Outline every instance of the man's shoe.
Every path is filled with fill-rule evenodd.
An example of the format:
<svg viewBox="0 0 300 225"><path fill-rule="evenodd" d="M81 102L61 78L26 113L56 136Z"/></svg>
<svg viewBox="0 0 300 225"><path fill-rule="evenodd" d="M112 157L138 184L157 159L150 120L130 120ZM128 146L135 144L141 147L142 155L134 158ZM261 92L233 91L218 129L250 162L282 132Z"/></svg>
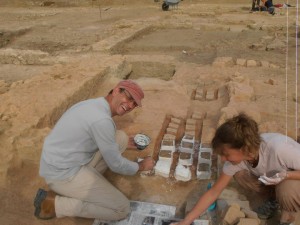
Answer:
<svg viewBox="0 0 300 225"><path fill-rule="evenodd" d="M253 210L257 213L257 214L260 219L264 219L265 220L270 218L274 216L274 215L278 208L279 210L279 205L277 201L275 200L268 200L256 209Z"/></svg>
<svg viewBox="0 0 300 225"><path fill-rule="evenodd" d="M54 192L50 191L46 191L42 189L39 189L34 200L35 212L34 214L37 218L45 220L51 219L56 217L55 210L55 198L56 194Z"/></svg>

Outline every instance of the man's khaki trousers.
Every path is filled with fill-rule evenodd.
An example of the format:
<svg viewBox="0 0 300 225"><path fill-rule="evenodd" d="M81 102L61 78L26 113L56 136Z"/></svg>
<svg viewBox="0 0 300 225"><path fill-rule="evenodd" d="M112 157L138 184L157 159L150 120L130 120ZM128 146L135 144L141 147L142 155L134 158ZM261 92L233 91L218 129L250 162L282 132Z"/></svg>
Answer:
<svg viewBox="0 0 300 225"><path fill-rule="evenodd" d="M119 220L125 218L129 212L130 208L129 201L123 194L110 183L107 180L103 175L104 171L106 170L107 166L100 153L99 150L89 164L82 166L78 173L71 178L61 181L47 180L49 188L58 194L55 199L55 211L57 217L65 217L63 216L78 217L93 218L110 221L111 220ZM128 143L128 136L122 131L116 131L116 142L119 144L121 153L125 151Z"/></svg>

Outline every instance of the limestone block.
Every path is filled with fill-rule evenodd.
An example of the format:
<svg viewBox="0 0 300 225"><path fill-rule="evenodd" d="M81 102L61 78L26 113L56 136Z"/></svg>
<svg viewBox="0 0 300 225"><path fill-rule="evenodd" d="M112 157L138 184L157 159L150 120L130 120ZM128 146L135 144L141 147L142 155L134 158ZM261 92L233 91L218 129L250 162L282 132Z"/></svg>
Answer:
<svg viewBox="0 0 300 225"><path fill-rule="evenodd" d="M275 69L279 69L281 67L279 65L273 64L272 63L268 66L271 68Z"/></svg>
<svg viewBox="0 0 300 225"><path fill-rule="evenodd" d="M258 63L254 60L247 60L246 65L248 67L257 67L258 65Z"/></svg>
<svg viewBox="0 0 300 225"><path fill-rule="evenodd" d="M259 28L258 24L247 24L247 27L250 29L255 30Z"/></svg>
<svg viewBox="0 0 300 225"><path fill-rule="evenodd" d="M204 100L206 94L206 90L202 88L198 89L200 88L197 88L195 96L195 100Z"/></svg>
<svg viewBox="0 0 300 225"><path fill-rule="evenodd" d="M181 119L173 117L171 119L172 124L173 123L180 124L181 123Z"/></svg>
<svg viewBox="0 0 300 225"><path fill-rule="evenodd" d="M194 125L195 127L195 125L197 121L198 120L192 119L187 119L186 122L186 124L190 125Z"/></svg>
<svg viewBox="0 0 300 225"><path fill-rule="evenodd" d="M267 61L260 61L262 67L264 67L268 68L270 65L271 64Z"/></svg>
<svg viewBox="0 0 300 225"><path fill-rule="evenodd" d="M175 137L177 136L170 134L166 134L163 136L163 140L175 140Z"/></svg>
<svg viewBox="0 0 300 225"><path fill-rule="evenodd" d="M217 57L214 61L212 65L212 66L221 67L232 67L234 65L234 61L232 57Z"/></svg>
<svg viewBox="0 0 300 225"><path fill-rule="evenodd" d="M246 65L246 61L248 60L245 59L239 58L236 60L236 64L241 66L245 66Z"/></svg>
<svg viewBox="0 0 300 225"><path fill-rule="evenodd" d="M169 134L171 134L176 135L177 133L177 129L171 128L167 128L167 129L166 133Z"/></svg>
<svg viewBox="0 0 300 225"><path fill-rule="evenodd" d="M195 137L195 131L193 130L187 130L186 132L185 130L185 135L189 135Z"/></svg>
<svg viewBox="0 0 300 225"><path fill-rule="evenodd" d="M246 209L242 208L241 211L245 213L246 218L253 218L258 219L258 217L257 213L249 209Z"/></svg>
<svg viewBox="0 0 300 225"><path fill-rule="evenodd" d="M179 125L180 124L175 123L171 123L173 122L169 123L168 127L171 128L178 129Z"/></svg>
<svg viewBox="0 0 300 225"><path fill-rule="evenodd" d="M260 220L259 219L249 218L241 218L238 224L236 225L258 225L260 224Z"/></svg>
<svg viewBox="0 0 300 225"><path fill-rule="evenodd" d="M240 218L245 218L245 214L241 211L240 210L239 206L237 205L233 205L231 206L230 206L226 212L225 216L223 220L225 222L229 225L232 225L238 222L239 222Z"/></svg>
<svg viewBox="0 0 300 225"><path fill-rule="evenodd" d="M192 125L186 124L185 129L188 131L195 131L195 125Z"/></svg>
<svg viewBox="0 0 300 225"><path fill-rule="evenodd" d="M219 90L208 90L206 94L206 100L216 100L218 95L217 92Z"/></svg>

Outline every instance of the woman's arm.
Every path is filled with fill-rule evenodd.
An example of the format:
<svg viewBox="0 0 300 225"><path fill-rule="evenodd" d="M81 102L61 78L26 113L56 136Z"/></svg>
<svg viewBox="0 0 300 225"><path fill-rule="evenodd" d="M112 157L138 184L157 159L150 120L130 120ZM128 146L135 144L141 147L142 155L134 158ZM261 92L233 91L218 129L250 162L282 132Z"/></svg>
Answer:
<svg viewBox="0 0 300 225"><path fill-rule="evenodd" d="M223 190L228 184L232 177L222 173L218 180L216 182L212 187L212 188L208 190L205 194L201 196L197 203L193 208L187 215L183 220L177 223L173 223L172 225L189 225L197 218L216 200Z"/></svg>
<svg viewBox="0 0 300 225"><path fill-rule="evenodd" d="M286 178L284 179L289 180L300 180L300 171L287 171L286 174Z"/></svg>

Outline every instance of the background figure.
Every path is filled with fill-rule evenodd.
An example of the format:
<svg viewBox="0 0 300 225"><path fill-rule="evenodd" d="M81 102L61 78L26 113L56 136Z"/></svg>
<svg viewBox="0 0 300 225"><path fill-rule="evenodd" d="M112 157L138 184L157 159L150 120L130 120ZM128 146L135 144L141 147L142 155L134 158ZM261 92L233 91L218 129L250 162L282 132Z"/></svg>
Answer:
<svg viewBox="0 0 300 225"><path fill-rule="evenodd" d="M251 11L267 11L271 14L274 15L275 13L275 8L273 4L272 0L261 0L261 3L262 1L263 5L261 5L260 0L253 0L252 3L252 7Z"/></svg>
<svg viewBox="0 0 300 225"><path fill-rule="evenodd" d="M80 102L73 106L64 113L45 140L40 162L40 174L45 180L51 191L47 191L39 189L34 200L35 212L35 216L40 219L50 219L56 217L73 216L89 218L95 218L103 220L119 220L125 218L130 211L129 200L102 175L108 166L114 172L125 175L133 175L142 170L151 170L154 165L153 159L149 156L139 163L128 160L121 155L127 147L134 148L133 140L126 135L123 131L117 129L112 117L117 115L120 116L130 112L137 107L141 107L144 94L140 86L131 80L125 80L120 82L109 92L107 96Z"/></svg>

